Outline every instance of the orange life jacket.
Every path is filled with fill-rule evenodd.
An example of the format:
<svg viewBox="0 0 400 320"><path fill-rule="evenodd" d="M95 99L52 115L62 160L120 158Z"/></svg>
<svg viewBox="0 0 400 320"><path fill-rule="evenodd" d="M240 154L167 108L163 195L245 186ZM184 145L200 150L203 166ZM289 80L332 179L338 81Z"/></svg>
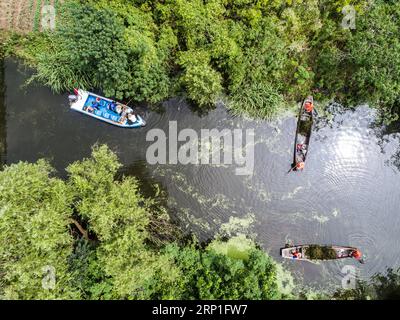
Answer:
<svg viewBox="0 0 400 320"><path fill-rule="evenodd" d="M305 165L304 162L299 162L296 164L296 168L301 170L304 169Z"/></svg>
<svg viewBox="0 0 400 320"><path fill-rule="evenodd" d="M313 111L313 107L314 107L312 103L311 102L307 102L305 105L305 109L307 112L311 112Z"/></svg>

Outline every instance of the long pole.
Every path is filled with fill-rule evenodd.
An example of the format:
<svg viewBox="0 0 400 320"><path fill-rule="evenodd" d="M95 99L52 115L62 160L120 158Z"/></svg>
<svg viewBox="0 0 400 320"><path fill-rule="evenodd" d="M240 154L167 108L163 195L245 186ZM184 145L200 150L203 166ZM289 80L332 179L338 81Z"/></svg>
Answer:
<svg viewBox="0 0 400 320"><path fill-rule="evenodd" d="M129 106L129 104L133 99L135 97L133 97L128 101L129 102L124 105Z"/></svg>
<svg viewBox="0 0 400 320"><path fill-rule="evenodd" d="M294 164L294 166L286 173L288 174L293 171L296 167L296 164Z"/></svg>

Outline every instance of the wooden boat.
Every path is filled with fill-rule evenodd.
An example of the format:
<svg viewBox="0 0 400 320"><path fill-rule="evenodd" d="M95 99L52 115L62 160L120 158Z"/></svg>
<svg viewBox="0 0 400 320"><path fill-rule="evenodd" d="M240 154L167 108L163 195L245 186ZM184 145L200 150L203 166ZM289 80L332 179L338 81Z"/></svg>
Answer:
<svg viewBox="0 0 400 320"><path fill-rule="evenodd" d="M294 148L294 157L291 171L303 170L308 152L309 150L309 146L312 129L313 119L313 97L309 95L303 102L300 109L297 126Z"/></svg>
<svg viewBox="0 0 400 320"><path fill-rule="evenodd" d="M71 109L116 126L127 128L136 128L145 126L145 122L140 115L134 113L133 109L125 105L112 100L81 89L74 89L75 95L69 95L70 107Z"/></svg>
<svg viewBox="0 0 400 320"><path fill-rule="evenodd" d="M357 248L353 247L342 246L326 245L299 245L295 246L289 246L280 249L280 254L283 258L306 261L325 260L329 260L350 258L354 258L360 262L360 263L364 263L361 252Z"/></svg>

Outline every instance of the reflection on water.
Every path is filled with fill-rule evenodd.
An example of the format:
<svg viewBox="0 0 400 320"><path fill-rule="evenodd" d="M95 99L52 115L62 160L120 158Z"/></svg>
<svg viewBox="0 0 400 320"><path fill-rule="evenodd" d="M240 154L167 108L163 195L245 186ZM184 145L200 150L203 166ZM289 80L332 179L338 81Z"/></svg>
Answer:
<svg viewBox="0 0 400 320"><path fill-rule="evenodd" d="M366 255L366 265L353 261L313 263L285 261L289 269L306 284L341 285L343 265L348 264L356 266L363 278L390 267L399 266L398 248L400 243L397 231L400 225L399 205L400 184L399 171L393 158L399 160L399 130L385 131L374 126L375 113L365 105L353 111L344 109L337 105L331 105L333 117L318 119L311 141L305 172L286 174L291 164L296 121L294 114L272 122L231 117L222 106L205 115L200 116L192 112L183 101L173 99L163 104L162 112L146 112L147 127L125 131L69 110L66 95L53 95L49 89L41 87L20 88L29 72L19 70L15 63L7 59L5 80L7 85L6 106L6 127L7 147L7 164L21 160L34 161L41 157L49 158L63 176L66 164L90 155L90 148L95 142L106 143L117 152L125 168L124 172L136 175L142 180L158 181L166 191L169 207L188 229L193 230L203 239L209 238L223 226L228 231L227 223L243 225L245 221L252 221L252 229L261 245L280 262L279 248L287 242L350 245L359 247ZM146 132L155 127L168 132L168 121L177 121L178 129L191 128L200 133L200 129L255 129L255 167L253 176L235 176L235 166L189 165L148 165L145 159L146 149L152 142L145 142ZM147 184L149 190L155 186Z"/></svg>

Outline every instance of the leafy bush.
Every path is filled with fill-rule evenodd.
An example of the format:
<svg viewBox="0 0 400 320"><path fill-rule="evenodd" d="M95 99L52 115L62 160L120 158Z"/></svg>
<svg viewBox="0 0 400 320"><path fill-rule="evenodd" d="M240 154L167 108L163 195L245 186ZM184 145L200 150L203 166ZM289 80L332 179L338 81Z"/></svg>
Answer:
<svg viewBox="0 0 400 320"><path fill-rule="evenodd" d="M69 299L78 297L80 293L69 285L70 276L66 262L68 257L72 252L73 239L68 231L69 219L72 212L70 207L71 195L63 182L50 176L53 170L46 161L40 160L35 164L21 163L6 167L0 174L0 267L1 273L0 278L2 283L0 295L8 299L51 299L60 298ZM51 269L55 272L56 282L52 283L50 271ZM45 285L49 285L50 289Z"/></svg>
<svg viewBox="0 0 400 320"><path fill-rule="evenodd" d="M259 117L269 117L313 92L317 99L334 98L345 104L369 103L381 109L391 119L398 113L399 89L399 26L400 4L395 1L327 0L293 1L181 0L156 1L100 0L83 1L69 0L58 8L63 13L58 20L58 30L48 35L48 49L30 52L38 69L37 79L59 91L71 88L73 84L84 87L99 87L106 95L156 103L175 94L184 94L201 108L210 108L223 93L235 114L246 113ZM347 5L353 5L356 11L356 30L342 28L344 16L342 9Z"/></svg>
<svg viewBox="0 0 400 320"><path fill-rule="evenodd" d="M218 252L213 248L213 244L221 241L215 240L205 249L200 249L194 242L192 245L181 248L175 245L171 245L167 247L167 254L171 257L182 272L178 288L180 292L180 299L276 299L281 297L277 287L275 262L262 251L255 248L254 244L247 249L245 257L232 256L229 252ZM229 245L225 242L218 244L224 246ZM165 296L156 296L152 298L165 298Z"/></svg>
<svg viewBox="0 0 400 320"><path fill-rule="evenodd" d="M182 54L180 61L185 70L182 76L181 80L187 91L188 97L192 100L198 103L200 107L206 107L215 103L222 90L221 80L222 81L221 75L217 71L213 70L209 64L209 58L206 53L189 51Z"/></svg>
<svg viewBox="0 0 400 320"><path fill-rule="evenodd" d="M327 29L321 32L317 47L321 50L317 60L317 83L324 92L340 98L345 104L369 103L379 108L391 118L390 112L400 112L396 107L399 101L400 83L399 55L400 49L400 28L397 22L400 16L400 2L377 0L366 10L362 10L357 14L355 31L341 30L330 21Z"/></svg>
<svg viewBox="0 0 400 320"><path fill-rule="evenodd" d="M7 166L0 174L0 296L4 298L21 299L207 299L213 298L248 299L271 299L279 296L274 261L250 241L239 240L247 246L237 246L237 242L214 242L205 249L195 244L172 243L176 227L171 224L164 208L157 207L155 200L144 198L139 191L138 182L132 177L115 177L121 165L116 155L105 146L95 146L89 158L71 164L67 169L69 176L67 181L52 177L53 170L47 161L41 160L34 164L20 163ZM55 271L54 289L42 285L49 280L48 267Z"/></svg>

